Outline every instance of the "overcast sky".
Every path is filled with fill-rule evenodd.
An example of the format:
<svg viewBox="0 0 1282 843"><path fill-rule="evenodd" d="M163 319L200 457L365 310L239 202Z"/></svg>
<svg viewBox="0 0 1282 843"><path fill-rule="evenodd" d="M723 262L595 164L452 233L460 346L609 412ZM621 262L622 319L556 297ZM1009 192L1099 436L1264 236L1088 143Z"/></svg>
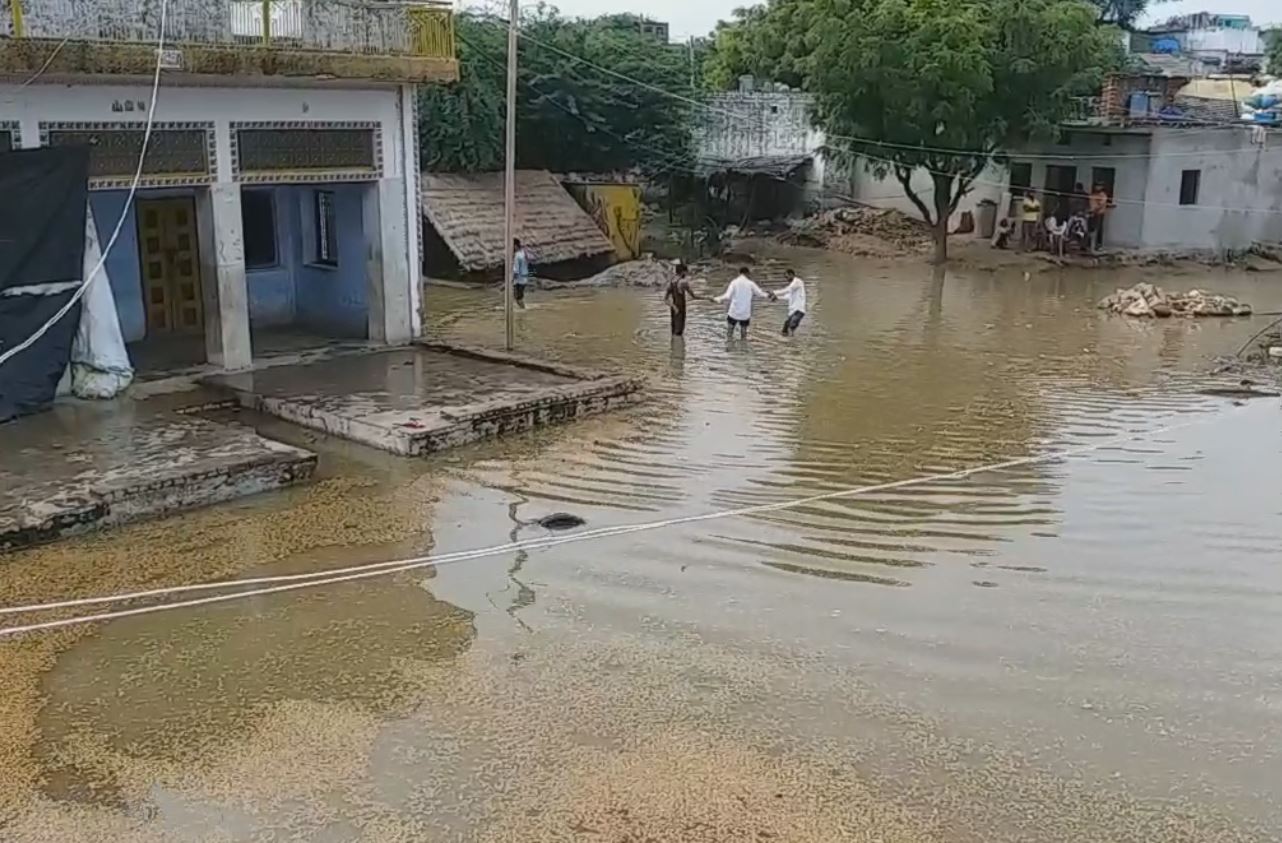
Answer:
<svg viewBox="0 0 1282 843"><path fill-rule="evenodd" d="M735 7L749 4L751 0L647 0L643 4L637 0L549 0L550 5L557 6L566 16L593 16L606 13L632 12L670 23L672 39L683 40L690 36L708 34L719 19L728 18ZM1274 22L1282 23L1282 7L1277 0L1175 0L1154 5L1149 17L1153 20L1163 20L1172 15L1203 11L1250 15L1256 25Z"/></svg>

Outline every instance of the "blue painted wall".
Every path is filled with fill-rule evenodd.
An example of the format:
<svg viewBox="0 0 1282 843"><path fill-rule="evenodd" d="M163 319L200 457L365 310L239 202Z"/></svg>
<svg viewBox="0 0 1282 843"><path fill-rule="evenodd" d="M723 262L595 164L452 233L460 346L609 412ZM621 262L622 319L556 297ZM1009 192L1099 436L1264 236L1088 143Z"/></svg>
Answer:
<svg viewBox="0 0 1282 843"><path fill-rule="evenodd" d="M313 188L296 188L303 201L295 200L295 206L307 211L302 223L309 228L300 239L300 259L296 276L297 321L300 326L327 335L364 338L368 336L368 302L365 274L365 236L363 228L362 199L363 191L372 188L361 185L332 185L319 188L333 190L335 197L338 261L336 267L322 266L310 262L314 249Z"/></svg>
<svg viewBox="0 0 1282 843"><path fill-rule="evenodd" d="M262 328L294 325L301 329L331 336L362 338L368 336L368 303L365 275L365 237L363 228L362 197L367 185L336 185L258 188L273 190L277 244L277 266L246 271L251 327ZM146 322L138 252L136 217L131 206L116 243L105 262L126 342L141 340L146 336ZM335 192L338 263L333 267L314 264L314 192L318 188ZM123 208L128 191L102 191L89 194L101 244L106 244ZM171 192L142 190L136 198L152 195L175 195ZM202 283L214 283L214 279L202 279Z"/></svg>
<svg viewBox="0 0 1282 843"><path fill-rule="evenodd" d="M274 268L247 269L246 276L251 326L255 328L288 325L294 323L296 304L294 274L299 236L297 204L288 188L270 189L274 196L275 227L277 244L277 264Z"/></svg>
<svg viewBox="0 0 1282 843"><path fill-rule="evenodd" d="M105 266L116 303L123 336L127 343L143 338L145 334L145 315L138 250L136 222L133 206L131 204L115 245L106 257ZM127 190L95 192L90 193L90 203L101 248L105 248L125 206Z"/></svg>

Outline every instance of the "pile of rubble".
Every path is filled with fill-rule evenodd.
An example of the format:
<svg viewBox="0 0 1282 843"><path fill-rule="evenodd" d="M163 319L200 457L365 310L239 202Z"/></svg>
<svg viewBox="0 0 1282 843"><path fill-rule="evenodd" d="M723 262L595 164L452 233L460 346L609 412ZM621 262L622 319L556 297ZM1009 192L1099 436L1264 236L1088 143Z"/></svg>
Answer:
<svg viewBox="0 0 1282 843"><path fill-rule="evenodd" d="M1139 283L1127 289L1119 289L1099 302L1098 308L1112 312L1135 317L1164 317L1246 316L1252 313L1251 305L1240 302L1234 297L1195 290L1184 293L1168 293L1161 288L1149 283Z"/></svg>
<svg viewBox="0 0 1282 843"><path fill-rule="evenodd" d="M580 280L564 282L557 282L540 279L541 286L552 289L559 289L583 287L632 287L653 288L662 287L676 277L674 264L647 256L639 259L615 264L601 272Z"/></svg>
<svg viewBox="0 0 1282 843"><path fill-rule="evenodd" d="M795 222L789 230L780 235L779 239L786 244L825 248L852 254L912 254L928 252L932 244L931 233L924 223L895 209L881 209L865 207L836 208Z"/></svg>

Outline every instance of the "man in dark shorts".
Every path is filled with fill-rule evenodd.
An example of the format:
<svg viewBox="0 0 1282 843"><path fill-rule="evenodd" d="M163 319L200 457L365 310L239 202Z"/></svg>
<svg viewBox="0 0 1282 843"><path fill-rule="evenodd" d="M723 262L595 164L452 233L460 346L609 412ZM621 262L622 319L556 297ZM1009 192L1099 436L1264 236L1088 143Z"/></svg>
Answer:
<svg viewBox="0 0 1282 843"><path fill-rule="evenodd" d="M678 262L675 267L676 277L668 283L665 289L664 299L670 310L670 321L671 333L673 337L682 337L684 332L686 317L686 298L697 300L701 297L693 292L688 277L688 268L684 263Z"/></svg>
<svg viewBox="0 0 1282 843"><path fill-rule="evenodd" d="M727 340L732 340L735 328L739 327L741 339L746 339L752 315L752 303L754 298L767 298L774 302L776 296L763 290L751 279L748 268L741 267L738 274L729 284L724 293L714 299L718 302L728 302L727 315Z"/></svg>

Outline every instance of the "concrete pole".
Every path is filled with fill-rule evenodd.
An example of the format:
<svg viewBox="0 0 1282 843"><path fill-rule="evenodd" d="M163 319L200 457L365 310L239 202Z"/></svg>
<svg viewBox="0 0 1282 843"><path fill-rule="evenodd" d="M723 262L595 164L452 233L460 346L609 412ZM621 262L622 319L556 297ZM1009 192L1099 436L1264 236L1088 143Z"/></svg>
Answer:
<svg viewBox="0 0 1282 843"><path fill-rule="evenodd" d="M515 209L516 101L518 19L519 13L518 0L510 0L507 66L507 90L505 173L505 262L504 290L505 324L505 348L510 351L514 346L513 308L514 254L513 242L516 235L514 215Z"/></svg>

